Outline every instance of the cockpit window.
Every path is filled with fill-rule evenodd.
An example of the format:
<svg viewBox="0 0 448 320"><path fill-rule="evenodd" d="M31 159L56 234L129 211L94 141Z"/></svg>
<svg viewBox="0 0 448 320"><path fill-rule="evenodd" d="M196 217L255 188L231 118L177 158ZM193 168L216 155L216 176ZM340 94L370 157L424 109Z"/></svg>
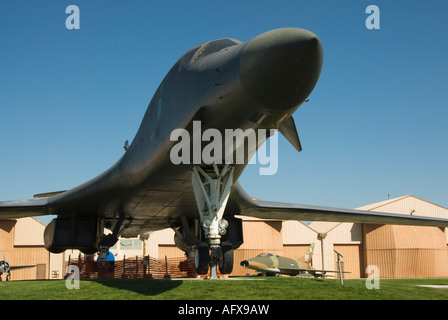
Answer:
<svg viewBox="0 0 448 320"><path fill-rule="evenodd" d="M190 50L181 57L178 62L175 66L179 72L185 68L190 64L196 61L201 58L229 47L241 44L242 42L233 39L225 38L227 39L214 40L195 47Z"/></svg>
<svg viewBox="0 0 448 320"><path fill-rule="evenodd" d="M186 53L179 59L179 63L178 70L180 71L185 68L187 67L195 54L201 46L196 46L196 47L192 49Z"/></svg>
<svg viewBox="0 0 448 320"><path fill-rule="evenodd" d="M270 253L269 253L262 253L257 256L258 257L270 257L274 255Z"/></svg>
<svg viewBox="0 0 448 320"><path fill-rule="evenodd" d="M221 40L217 40L209 42L201 46L199 50L196 53L192 61L191 60L192 63L196 61L201 58L213 53L217 52L223 49L228 47L233 46L240 44L240 43L235 40L229 39L219 39Z"/></svg>
<svg viewBox="0 0 448 320"><path fill-rule="evenodd" d="M192 49L182 56L181 61L184 64L188 64L191 60L194 55L198 50L201 47L199 46L196 47Z"/></svg>

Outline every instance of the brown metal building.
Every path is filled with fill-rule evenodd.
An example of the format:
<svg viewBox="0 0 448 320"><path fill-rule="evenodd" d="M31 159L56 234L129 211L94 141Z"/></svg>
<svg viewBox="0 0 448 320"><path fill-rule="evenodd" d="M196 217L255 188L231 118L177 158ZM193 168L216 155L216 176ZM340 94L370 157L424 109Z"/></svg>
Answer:
<svg viewBox="0 0 448 320"><path fill-rule="evenodd" d="M448 277L447 234L445 228L389 225L363 225L363 236L364 266L375 265L379 267L381 271L380 276L385 278L408 277ZM448 218L448 209L431 203L410 195L359 208L367 210L378 211L443 218Z"/></svg>
<svg viewBox="0 0 448 320"><path fill-rule="evenodd" d="M264 220L245 217L243 217L244 244L235 251L235 264L232 276L240 276L256 272L239 266L240 261L253 257L262 252L268 252L293 258L301 258L311 243L315 243L315 249L313 259L313 266L319 269L337 270L337 258L335 251L342 253L342 269L351 273L343 275L347 278L361 278L366 277L366 268L371 265L379 267L381 277L385 278L404 277L448 277L448 261L447 234L444 228L382 225L365 225L356 223L314 222L308 225L298 221L286 221ZM393 199L358 208L364 210L378 211L403 214L410 214L443 218L448 218L448 209L431 203L411 195ZM165 256L170 257L181 257L184 253L175 247L173 239L173 231L169 229L152 233L148 241L149 255L161 258Z"/></svg>
<svg viewBox="0 0 448 320"><path fill-rule="evenodd" d="M3 255L11 266L31 266L31 267L15 270L11 272L11 280L24 280L49 279L50 261L50 253L45 249L43 241L43 233L45 228L44 224L33 218L23 218L16 220L0 220L0 259L3 260ZM3 280L5 280L6 275L3 275Z"/></svg>
<svg viewBox="0 0 448 320"><path fill-rule="evenodd" d="M264 220L246 217L239 217L243 219L244 244L235 251L233 276L242 276L257 273L240 266L239 262L253 257L263 252L268 252L297 259L303 256L309 245L315 242L315 250L312 264L318 269L337 270L336 251L343 255L342 266L344 271L349 271L345 278L359 278L366 277L366 268L371 265L378 266L381 278L406 277L448 277L448 265L447 232L443 229L432 227L397 226L387 225L366 225L354 223L315 222L308 224L297 221ZM34 267L13 271L13 280L38 279L62 279L64 272L64 261L78 257L79 252L70 250L58 255L51 254L46 251L43 244L43 233L46 226L32 217L23 219L0 221L0 256L4 253L8 262L12 265L33 265ZM151 233L148 240L142 241L138 239L121 239L111 250L117 261L124 258L149 256L160 260L183 257L184 253L174 245L174 233L171 228ZM410 195L361 207L357 209L448 218L448 209Z"/></svg>

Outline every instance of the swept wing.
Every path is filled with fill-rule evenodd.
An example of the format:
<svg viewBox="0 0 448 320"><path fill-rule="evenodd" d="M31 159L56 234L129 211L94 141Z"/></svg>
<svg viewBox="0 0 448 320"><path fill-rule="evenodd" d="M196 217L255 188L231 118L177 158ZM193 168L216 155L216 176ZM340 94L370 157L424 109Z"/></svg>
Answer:
<svg viewBox="0 0 448 320"><path fill-rule="evenodd" d="M232 200L236 203L239 208L241 215L265 219L312 221L352 222L360 223L377 224L410 225L448 227L448 220L446 219L418 216L379 212L337 208L299 204L267 201L254 199L249 196L237 182L234 188L232 195Z"/></svg>

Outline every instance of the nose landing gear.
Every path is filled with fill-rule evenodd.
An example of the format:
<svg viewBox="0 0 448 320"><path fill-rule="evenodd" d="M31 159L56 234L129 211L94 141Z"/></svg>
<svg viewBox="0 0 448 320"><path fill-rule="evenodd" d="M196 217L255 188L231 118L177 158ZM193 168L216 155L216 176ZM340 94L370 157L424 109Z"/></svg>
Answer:
<svg viewBox="0 0 448 320"><path fill-rule="evenodd" d="M198 274L203 275L207 274L210 267L210 279L217 279L217 270L216 266L218 266L221 274L230 274L233 270L233 263L234 259L232 243L228 242L222 242L220 246L216 246L209 248L207 243L203 242L199 242L196 248L195 257L195 267Z"/></svg>
<svg viewBox="0 0 448 320"><path fill-rule="evenodd" d="M224 165L221 170L213 162L213 169L207 171L198 166L193 166L192 178L192 182L202 228L207 241L198 243L196 247L195 258L195 266L198 274L207 274L210 266L210 279L217 279L217 266L222 274L228 274L232 272L233 268L233 248L231 243L227 242L221 242L221 236L225 234L228 223L223 217L224 212L230 193L233 182L233 177L234 167L229 164Z"/></svg>

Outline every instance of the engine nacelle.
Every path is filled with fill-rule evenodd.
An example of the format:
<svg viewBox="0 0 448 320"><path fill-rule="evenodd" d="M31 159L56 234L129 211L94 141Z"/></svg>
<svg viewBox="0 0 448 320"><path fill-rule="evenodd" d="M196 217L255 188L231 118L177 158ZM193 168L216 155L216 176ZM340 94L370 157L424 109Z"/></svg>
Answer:
<svg viewBox="0 0 448 320"><path fill-rule="evenodd" d="M44 233L44 243L47 250L53 253L61 253L68 249L77 249L86 254L93 254L98 252L99 248L98 244L100 240L100 234L98 224L98 218L70 215L72 216L62 216L54 219L46 226Z"/></svg>

